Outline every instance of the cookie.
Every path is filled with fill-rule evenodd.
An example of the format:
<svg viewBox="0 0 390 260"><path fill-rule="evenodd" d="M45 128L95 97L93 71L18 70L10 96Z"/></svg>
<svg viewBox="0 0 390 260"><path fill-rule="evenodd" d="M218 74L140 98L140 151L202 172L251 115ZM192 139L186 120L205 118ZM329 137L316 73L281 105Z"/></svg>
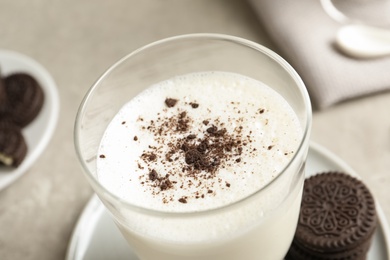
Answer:
<svg viewBox="0 0 390 260"><path fill-rule="evenodd" d="M44 94L42 89L38 82L30 75L23 73L16 73L4 77L5 91L7 95L7 108L6 114L16 125L20 127L24 127L34 120L40 111L43 105L44 99Z"/></svg>
<svg viewBox="0 0 390 260"><path fill-rule="evenodd" d="M364 260L369 249L371 242L377 223L377 219L375 207L375 202L372 195L366 186L359 180L347 174L338 172L328 172L315 175L305 180L303 195L298 225L292 244L286 257L287 260L297 259L302 260L308 259L319 260L339 260L343 259L358 260Z"/></svg>
<svg viewBox="0 0 390 260"><path fill-rule="evenodd" d="M4 117L5 117L5 113L7 104L7 96L4 81L0 76L0 119Z"/></svg>
<svg viewBox="0 0 390 260"><path fill-rule="evenodd" d="M10 122L6 121L2 121L0 124L0 163L7 166L16 167L20 165L25 157L27 153L27 146L24 138L19 127Z"/></svg>

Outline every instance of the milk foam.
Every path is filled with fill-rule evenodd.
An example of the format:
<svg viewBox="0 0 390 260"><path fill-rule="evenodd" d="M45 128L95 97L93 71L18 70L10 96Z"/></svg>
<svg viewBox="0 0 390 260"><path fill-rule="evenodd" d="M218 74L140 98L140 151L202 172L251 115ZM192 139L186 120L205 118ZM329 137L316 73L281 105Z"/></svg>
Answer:
<svg viewBox="0 0 390 260"><path fill-rule="evenodd" d="M200 211L223 206L239 200L259 190L275 178L287 165L295 153L302 138L302 130L297 117L289 105L279 94L259 81L236 74L224 72L204 72L178 76L152 86L128 102L117 114L107 128L101 142L97 160L97 174L99 182L110 191L129 203L143 207L162 211L179 212ZM223 149L224 155L216 162L212 160L222 155L216 152L207 158L207 165L215 163L215 167L196 170L194 164L189 164L186 160L186 152L182 144L189 144L199 148L199 144L205 140L216 147L218 142L230 141L235 144L230 149ZM225 131L222 137L216 137L207 130L212 127ZM168 97L178 102L172 107L168 107L165 101ZM178 124L181 119L183 124Z"/></svg>

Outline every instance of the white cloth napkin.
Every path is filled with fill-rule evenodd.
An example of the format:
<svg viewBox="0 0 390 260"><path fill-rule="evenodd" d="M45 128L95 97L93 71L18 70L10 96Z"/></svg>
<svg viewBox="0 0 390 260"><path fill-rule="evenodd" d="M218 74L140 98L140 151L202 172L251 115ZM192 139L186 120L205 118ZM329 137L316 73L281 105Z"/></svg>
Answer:
<svg viewBox="0 0 390 260"><path fill-rule="evenodd" d="M248 0L257 14L260 21L278 49L277 51L294 67L305 83L312 100L313 105L315 109L322 109L342 101L390 89L390 57L371 59L355 59L342 54L335 47L334 42L337 31L342 25L332 19L324 10L319 0Z"/></svg>

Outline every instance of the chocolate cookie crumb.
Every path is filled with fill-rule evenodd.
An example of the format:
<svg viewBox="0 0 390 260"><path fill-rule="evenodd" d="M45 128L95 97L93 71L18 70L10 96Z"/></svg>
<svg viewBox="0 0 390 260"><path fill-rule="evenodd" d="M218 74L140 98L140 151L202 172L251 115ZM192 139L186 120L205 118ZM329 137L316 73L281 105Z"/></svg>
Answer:
<svg viewBox="0 0 390 260"><path fill-rule="evenodd" d="M150 161L148 162L155 161L157 159L157 155L155 153L151 152L149 153L144 153L141 155L141 159L142 157L144 161Z"/></svg>
<svg viewBox="0 0 390 260"><path fill-rule="evenodd" d="M260 114L263 114L265 111L265 109L261 108L259 111Z"/></svg>
<svg viewBox="0 0 390 260"><path fill-rule="evenodd" d="M155 181L158 177L158 176L157 172L153 169L149 174L149 178L151 181Z"/></svg>
<svg viewBox="0 0 390 260"><path fill-rule="evenodd" d="M168 188L172 187L172 184L170 180L169 179L165 179L167 180L162 181L160 185L160 189L163 190L167 190Z"/></svg>
<svg viewBox="0 0 390 260"><path fill-rule="evenodd" d="M195 109L199 107L199 104L197 103L190 103L191 107Z"/></svg>
<svg viewBox="0 0 390 260"><path fill-rule="evenodd" d="M201 160L202 160L202 154L198 151L195 149L190 149L192 150L188 150L185 154L185 162L188 164L193 164Z"/></svg>
<svg viewBox="0 0 390 260"><path fill-rule="evenodd" d="M136 141L138 140L138 137L136 136L134 136L133 140Z"/></svg>
<svg viewBox="0 0 390 260"><path fill-rule="evenodd" d="M196 135L195 134L191 134L187 136L187 139L191 139L191 140L196 138Z"/></svg>
<svg viewBox="0 0 390 260"><path fill-rule="evenodd" d="M170 98L166 98L165 103L169 108L174 107L176 104L178 100L176 99Z"/></svg>
<svg viewBox="0 0 390 260"><path fill-rule="evenodd" d="M178 201L184 204L188 203L186 202L188 201L184 198L180 198Z"/></svg>
<svg viewBox="0 0 390 260"><path fill-rule="evenodd" d="M214 126L209 127L206 131L210 134L213 134L217 132L218 128L217 127L213 125Z"/></svg>
<svg viewBox="0 0 390 260"><path fill-rule="evenodd" d="M103 154L102 154L98 157L101 158L105 158L107 157Z"/></svg>

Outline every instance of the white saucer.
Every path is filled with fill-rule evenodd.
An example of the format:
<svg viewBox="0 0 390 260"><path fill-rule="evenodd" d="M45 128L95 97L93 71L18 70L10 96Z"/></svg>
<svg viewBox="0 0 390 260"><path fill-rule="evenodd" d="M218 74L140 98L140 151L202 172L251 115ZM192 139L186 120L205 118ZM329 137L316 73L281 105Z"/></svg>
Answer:
<svg viewBox="0 0 390 260"><path fill-rule="evenodd" d="M34 60L24 55L12 51L0 50L0 72L3 77L14 72L24 72L31 75L41 84L45 97L44 103L42 109L37 117L26 127L22 131L28 147L28 153L20 166L16 168L4 167L0 167L0 190L1 190L8 186L24 174L37 159L46 147L53 134L58 119L59 111L59 98L56 85L51 76L45 68Z"/></svg>
<svg viewBox="0 0 390 260"><path fill-rule="evenodd" d="M98 259L134 260L138 259L133 252L111 219L108 213L96 195L94 195L84 210L77 224L72 236L68 249L66 260L100 260ZM322 171L338 170L349 173L354 176L358 176L352 169L336 156L324 148L315 143L311 143L306 168L306 175L309 176ZM377 211L379 219L379 225L376 232L366 260L386 260L390 259L390 234L389 227L383 212L379 204L377 204Z"/></svg>

